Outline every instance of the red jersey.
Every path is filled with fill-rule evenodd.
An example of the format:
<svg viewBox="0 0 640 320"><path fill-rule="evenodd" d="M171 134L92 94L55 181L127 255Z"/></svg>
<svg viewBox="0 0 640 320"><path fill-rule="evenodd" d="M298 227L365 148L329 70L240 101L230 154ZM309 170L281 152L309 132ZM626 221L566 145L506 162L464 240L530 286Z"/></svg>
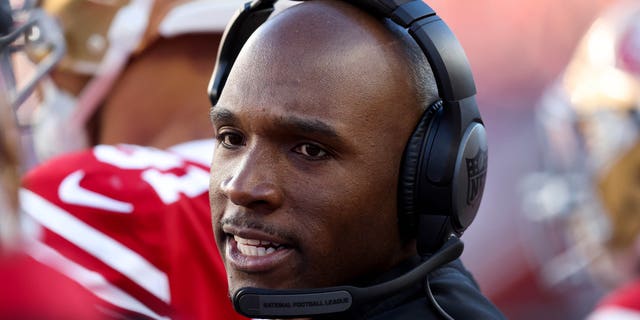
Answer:
<svg viewBox="0 0 640 320"><path fill-rule="evenodd" d="M7 254L0 251L0 282L2 286L0 293L0 319L42 319L97 320L106 320L105 315L96 308L98 304L94 296L75 282L49 267L42 264L29 257L18 252Z"/></svg>
<svg viewBox="0 0 640 320"><path fill-rule="evenodd" d="M609 294L599 303L597 307L587 318L587 320L636 320L640 319L640 279L635 281L616 290Z"/></svg>
<svg viewBox="0 0 640 320"><path fill-rule="evenodd" d="M26 230L35 240L29 252L33 257L60 270L94 293L107 307L107 312L134 318L221 319L242 319L233 309L228 294L226 275L213 236L208 199L209 169L207 165L175 152L130 145L109 146L101 145L86 151L62 156L40 165L26 175L21 193L21 204L27 217ZM209 148L196 149L210 157L212 149L208 143Z"/></svg>

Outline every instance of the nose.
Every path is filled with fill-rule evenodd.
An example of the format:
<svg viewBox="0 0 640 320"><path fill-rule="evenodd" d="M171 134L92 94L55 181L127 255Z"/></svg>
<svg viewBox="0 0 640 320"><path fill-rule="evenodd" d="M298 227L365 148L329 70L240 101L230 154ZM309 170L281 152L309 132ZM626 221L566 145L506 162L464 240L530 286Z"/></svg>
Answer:
<svg viewBox="0 0 640 320"><path fill-rule="evenodd" d="M284 199L282 190L277 179L278 174L274 159L263 152L252 151L245 154L231 170L231 174L227 178L222 180L220 184L220 189L225 196L234 204L256 210L267 210L271 211L279 208L282 204Z"/></svg>

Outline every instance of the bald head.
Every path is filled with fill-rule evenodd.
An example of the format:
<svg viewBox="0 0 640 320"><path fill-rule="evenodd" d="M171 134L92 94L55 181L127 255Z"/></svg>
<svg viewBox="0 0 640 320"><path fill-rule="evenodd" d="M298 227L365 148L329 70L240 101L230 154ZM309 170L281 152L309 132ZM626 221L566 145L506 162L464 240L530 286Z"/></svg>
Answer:
<svg viewBox="0 0 640 320"><path fill-rule="evenodd" d="M289 81L312 81L318 89L322 88L329 98L335 91L347 88L366 101L373 98L372 93L377 92L377 98L391 97L393 88L388 84L397 83L406 89L402 93L409 99L408 103L423 108L437 98L437 91L431 70L421 50L405 30L388 21L383 21L345 2L320 0L304 2L285 10L268 21L250 38L240 54L232 72L239 76L246 75L247 62L253 71L266 76L262 81L256 82L255 87L270 82L271 78L286 73Z"/></svg>

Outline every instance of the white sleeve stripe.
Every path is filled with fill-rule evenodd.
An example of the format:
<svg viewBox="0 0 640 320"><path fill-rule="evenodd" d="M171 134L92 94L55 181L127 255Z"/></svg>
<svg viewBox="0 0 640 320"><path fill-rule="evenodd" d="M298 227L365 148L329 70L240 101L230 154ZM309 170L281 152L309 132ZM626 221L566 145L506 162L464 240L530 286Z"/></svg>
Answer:
<svg viewBox="0 0 640 320"><path fill-rule="evenodd" d="M169 303L170 295L167 275L158 269L137 253L80 220L64 210L29 190L21 189L20 194L22 207L26 213L43 226L91 254L103 262L124 275L163 301Z"/></svg>
<svg viewBox="0 0 640 320"><path fill-rule="evenodd" d="M634 310L621 307L613 306L606 306L597 310L588 316L585 320L609 320L613 319L618 320L640 320L640 310Z"/></svg>
<svg viewBox="0 0 640 320"><path fill-rule="evenodd" d="M45 244L36 241L28 243L27 250L28 254L42 263L48 265L72 278L81 285L88 289L101 299L115 306L128 310L156 319L169 319L159 315L148 308L139 301L117 287L109 283L101 274L87 269L70 260Z"/></svg>

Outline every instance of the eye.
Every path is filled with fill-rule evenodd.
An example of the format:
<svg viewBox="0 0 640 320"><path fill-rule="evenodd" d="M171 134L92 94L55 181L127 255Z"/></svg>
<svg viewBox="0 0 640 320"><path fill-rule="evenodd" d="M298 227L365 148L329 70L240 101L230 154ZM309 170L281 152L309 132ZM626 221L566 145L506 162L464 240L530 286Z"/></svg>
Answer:
<svg viewBox="0 0 640 320"><path fill-rule="evenodd" d="M293 151L302 155L310 160L321 160L329 158L330 154L326 150L319 146L314 144L308 143L300 144L293 148Z"/></svg>
<svg viewBox="0 0 640 320"><path fill-rule="evenodd" d="M219 142L225 147L231 149L237 148L246 144L243 135L235 131L229 130L222 130L216 137Z"/></svg>

